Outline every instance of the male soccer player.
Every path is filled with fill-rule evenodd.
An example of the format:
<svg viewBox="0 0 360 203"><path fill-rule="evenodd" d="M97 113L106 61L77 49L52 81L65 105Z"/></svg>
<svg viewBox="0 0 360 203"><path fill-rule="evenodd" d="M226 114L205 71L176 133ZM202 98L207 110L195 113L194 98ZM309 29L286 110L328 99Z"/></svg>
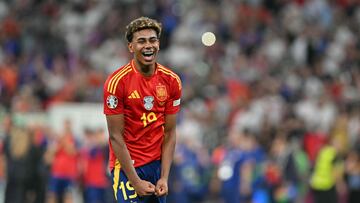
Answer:
<svg viewBox="0 0 360 203"><path fill-rule="evenodd" d="M159 50L159 39L161 32L161 24L154 20L146 17L141 17L131 22L126 28L126 36L129 51L133 54L133 59L109 76L104 85L104 112L106 116L109 134L110 158L109 162L113 178L113 190L118 203L122 202L137 203L149 203L155 202L162 203L166 201L165 196L168 192L168 178L175 146L176 115L180 108L181 82L178 76L172 71L156 62L156 57Z"/></svg>

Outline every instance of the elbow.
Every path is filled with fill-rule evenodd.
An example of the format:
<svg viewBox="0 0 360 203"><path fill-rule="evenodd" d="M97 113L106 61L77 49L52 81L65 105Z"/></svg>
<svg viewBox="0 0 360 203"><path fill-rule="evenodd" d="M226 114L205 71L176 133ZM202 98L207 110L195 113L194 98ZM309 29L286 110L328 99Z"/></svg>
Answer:
<svg viewBox="0 0 360 203"><path fill-rule="evenodd" d="M110 141L112 141L116 140L115 137L114 133L109 133L109 137Z"/></svg>
<svg viewBox="0 0 360 203"><path fill-rule="evenodd" d="M122 140L122 133L120 132L110 132L109 135L109 139L112 145L113 144L120 144Z"/></svg>
<svg viewBox="0 0 360 203"><path fill-rule="evenodd" d="M165 139L168 144L169 142L169 145L174 146L176 145L176 133L173 131L169 131L171 132L166 133Z"/></svg>

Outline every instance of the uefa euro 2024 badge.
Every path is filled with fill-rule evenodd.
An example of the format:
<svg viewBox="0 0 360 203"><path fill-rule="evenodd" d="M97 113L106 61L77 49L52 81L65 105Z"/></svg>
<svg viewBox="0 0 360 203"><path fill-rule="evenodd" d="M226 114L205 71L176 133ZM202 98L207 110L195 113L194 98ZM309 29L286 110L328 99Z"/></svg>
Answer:
<svg viewBox="0 0 360 203"><path fill-rule="evenodd" d="M145 109L149 111L150 110L153 108L154 98L153 96L145 96L144 99L144 105Z"/></svg>
<svg viewBox="0 0 360 203"><path fill-rule="evenodd" d="M108 108L113 109L115 109L116 108L118 104L118 100L116 96L112 95L109 95L107 98L107 102L106 100Z"/></svg>

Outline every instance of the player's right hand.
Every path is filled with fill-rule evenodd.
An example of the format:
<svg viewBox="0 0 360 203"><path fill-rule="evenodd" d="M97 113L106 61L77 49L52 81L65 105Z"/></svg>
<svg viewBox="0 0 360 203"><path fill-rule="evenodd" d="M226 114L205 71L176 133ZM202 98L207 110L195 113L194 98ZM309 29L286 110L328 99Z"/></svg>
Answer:
<svg viewBox="0 0 360 203"><path fill-rule="evenodd" d="M134 188L137 194L137 195L142 196L146 196L151 195L155 193L155 185L154 185L150 182L144 180L140 180L139 182L133 185Z"/></svg>

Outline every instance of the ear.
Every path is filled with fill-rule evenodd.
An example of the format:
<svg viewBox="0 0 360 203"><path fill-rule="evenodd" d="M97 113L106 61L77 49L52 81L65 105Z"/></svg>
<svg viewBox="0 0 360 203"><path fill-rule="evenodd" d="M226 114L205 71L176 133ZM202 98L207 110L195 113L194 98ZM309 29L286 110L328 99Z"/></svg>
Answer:
<svg viewBox="0 0 360 203"><path fill-rule="evenodd" d="M129 52L132 53L134 52L133 48L133 44L130 42L129 41L128 46Z"/></svg>

